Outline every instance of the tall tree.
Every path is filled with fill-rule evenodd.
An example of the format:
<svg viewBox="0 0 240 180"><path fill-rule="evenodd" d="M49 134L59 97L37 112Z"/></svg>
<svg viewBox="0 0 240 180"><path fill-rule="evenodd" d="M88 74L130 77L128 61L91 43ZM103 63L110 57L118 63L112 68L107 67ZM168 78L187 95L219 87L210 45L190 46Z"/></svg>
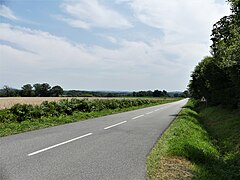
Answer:
<svg viewBox="0 0 240 180"><path fill-rule="evenodd" d="M64 92L62 87L57 85L57 86L52 87L50 91L50 95L54 97L58 97L63 95L63 91Z"/></svg>
<svg viewBox="0 0 240 180"><path fill-rule="evenodd" d="M7 97L14 97L19 96L19 91L10 87L6 85L4 85L2 91L2 96Z"/></svg>
<svg viewBox="0 0 240 180"><path fill-rule="evenodd" d="M212 54L218 67L222 69L225 72L229 79L229 83L228 90L225 91L224 94L228 91L229 97L225 96L226 98L226 102L232 106L240 106L240 58L239 54L240 50L240 0L229 0L231 6L232 14L224 17L219 20L214 26L212 33L212 37L211 39L213 43L211 47L212 49Z"/></svg>
<svg viewBox="0 0 240 180"><path fill-rule="evenodd" d="M33 95L33 88L31 84L27 84L23 86L22 89L22 93L21 91L22 96L27 97L32 97Z"/></svg>
<svg viewBox="0 0 240 180"><path fill-rule="evenodd" d="M41 84L37 83L33 85L36 97L37 96L44 97L48 97L50 95L50 91L51 87L48 83L43 83Z"/></svg>

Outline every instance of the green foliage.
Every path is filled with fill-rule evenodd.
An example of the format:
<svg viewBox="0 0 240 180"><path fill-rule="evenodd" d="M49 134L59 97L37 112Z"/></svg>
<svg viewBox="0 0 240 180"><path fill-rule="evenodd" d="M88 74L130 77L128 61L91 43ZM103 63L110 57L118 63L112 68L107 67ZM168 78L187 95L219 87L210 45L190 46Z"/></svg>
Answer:
<svg viewBox="0 0 240 180"><path fill-rule="evenodd" d="M228 16L221 18L218 22L214 24L212 32L212 43L211 47L212 57L207 57L202 60L197 66L192 74L192 78L189 85L190 92L191 92L193 97L198 99L202 96L206 96L210 103L214 105L221 104L227 106L231 108L235 108L240 107L240 58L239 54L240 50L240 0L229 0L230 4L231 4L232 14Z"/></svg>
<svg viewBox="0 0 240 180"><path fill-rule="evenodd" d="M214 144L219 150L221 154L221 161L217 164L213 165L214 173L218 174L221 179L240 179L240 136L239 132L240 126L240 112L237 110L230 110L224 109L220 107L209 107L201 111L199 115L203 122L204 126L211 137Z"/></svg>
<svg viewBox="0 0 240 180"><path fill-rule="evenodd" d="M28 105L24 105L18 104L9 109L0 110L0 136L4 136L17 133L51 126L58 125L71 122L75 122L80 120L102 116L119 112L122 112L136 109L150 106L160 104L171 102L179 100L179 99L158 100L138 99L105 100L99 99L94 100L82 99L73 99L69 100L65 99L58 102L49 102L45 101L40 105L36 106Z"/></svg>
<svg viewBox="0 0 240 180"><path fill-rule="evenodd" d="M15 120L15 115L14 114L9 111L11 110L5 109L4 110L0 110L0 123L7 123Z"/></svg>
<svg viewBox="0 0 240 180"><path fill-rule="evenodd" d="M114 109L118 109L144 105L148 104L152 104L162 102L158 100L138 99L126 99L118 100L114 99L110 100L104 100L98 99L94 100L82 99L74 99L74 98L70 100L66 99L56 102L51 102L45 101L40 105L34 106L26 104L17 104L12 107L8 110L0 110L0 114L1 122L14 121L21 122L27 120L32 120L44 117L54 117L54 116L58 117L62 115L72 115L75 111L82 112L87 112L100 111L109 109L113 110Z"/></svg>
<svg viewBox="0 0 240 180"><path fill-rule="evenodd" d="M21 105L22 104L18 104L14 105L13 107L11 107L10 111L15 117L18 122L21 122L25 120L31 119L31 113L33 110L34 109L32 105L25 104Z"/></svg>
<svg viewBox="0 0 240 180"><path fill-rule="evenodd" d="M26 97L32 97L33 95L33 88L31 84L27 84L23 86L22 89L21 96Z"/></svg>
<svg viewBox="0 0 240 180"><path fill-rule="evenodd" d="M217 150L213 145L210 140L205 129L202 126L199 121L199 117L197 113L193 110L195 105L194 101L190 100L186 106L181 112L176 119L172 124L166 131L161 138L157 143L149 155L147 159L147 172L149 179L156 179L156 175L161 165L161 158L167 156L165 157L172 156L178 156L183 157L189 160L194 163L199 164L205 164L219 158L219 154Z"/></svg>
<svg viewBox="0 0 240 180"><path fill-rule="evenodd" d="M44 97L48 97L50 95L50 91L51 87L48 83L43 83L41 84L37 83L33 85L35 94L37 96Z"/></svg>
<svg viewBox="0 0 240 180"><path fill-rule="evenodd" d="M0 91L0 97L15 97L19 96L19 90L15 89L12 88L6 85L4 85L2 89Z"/></svg>
<svg viewBox="0 0 240 180"><path fill-rule="evenodd" d="M206 108L197 113L196 111L197 101L190 100L183 110L181 112L176 119L166 131L157 143L147 158L147 172L149 179L162 179L157 177L159 171L164 172L160 174L162 178L171 167L164 167L166 162L161 162L165 158L170 159L176 157L180 157L188 160L193 166L191 169L191 174L193 175L193 179L240 179L240 137L239 133L240 125L240 115L238 110L228 110L217 107ZM173 169L183 164L179 164L173 167ZM180 171L185 168L182 167L178 170ZM180 179L184 179L184 177L177 177ZM163 167L164 171L160 171Z"/></svg>
<svg viewBox="0 0 240 180"><path fill-rule="evenodd" d="M152 91L148 90L150 91L142 91L134 92L132 93L133 97L169 97L169 96L166 90L160 91L162 90L156 90Z"/></svg>
<svg viewBox="0 0 240 180"><path fill-rule="evenodd" d="M52 87L50 91L50 95L54 97L57 97L62 96L64 91L63 91L62 87L61 87L57 85L57 86Z"/></svg>

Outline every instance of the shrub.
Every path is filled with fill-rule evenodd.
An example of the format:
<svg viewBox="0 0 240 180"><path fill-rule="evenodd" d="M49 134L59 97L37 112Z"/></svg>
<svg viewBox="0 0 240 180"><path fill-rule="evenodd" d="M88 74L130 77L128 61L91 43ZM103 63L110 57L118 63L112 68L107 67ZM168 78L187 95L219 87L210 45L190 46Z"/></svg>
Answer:
<svg viewBox="0 0 240 180"><path fill-rule="evenodd" d="M20 105L22 104L18 104L14 105L14 106L10 108L10 110L13 114L14 115L16 116L16 120L19 122L21 122L27 119L31 119L31 111L33 111L33 106L31 105L26 104Z"/></svg>
<svg viewBox="0 0 240 180"><path fill-rule="evenodd" d="M8 110L0 110L0 123L2 123L10 121L14 121L21 122L25 120L32 120L44 117L53 116L57 117L61 115L72 115L76 111L84 112L101 111L107 109L128 108L133 106L137 106L159 102L159 100L137 99L123 99L119 100L115 99L108 100L98 99L94 100L82 99L74 99L69 100L65 99L58 102L52 102L44 101L41 105L35 106L30 105L26 104L20 105L22 104L17 104Z"/></svg>

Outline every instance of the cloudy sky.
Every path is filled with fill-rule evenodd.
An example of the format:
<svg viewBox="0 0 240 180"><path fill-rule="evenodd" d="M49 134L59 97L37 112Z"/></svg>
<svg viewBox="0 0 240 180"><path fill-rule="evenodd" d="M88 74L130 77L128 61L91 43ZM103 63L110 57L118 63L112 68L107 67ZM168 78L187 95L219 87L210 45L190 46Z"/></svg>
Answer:
<svg viewBox="0 0 240 180"><path fill-rule="evenodd" d="M0 0L0 87L7 85L11 87L18 88L27 83L33 84L46 82L52 85L60 85L65 89L98 90L145 90L164 89L168 91L185 90L189 81L191 72L195 66L204 56L209 55L210 37L212 25L222 17L229 14L229 7L225 0Z"/></svg>

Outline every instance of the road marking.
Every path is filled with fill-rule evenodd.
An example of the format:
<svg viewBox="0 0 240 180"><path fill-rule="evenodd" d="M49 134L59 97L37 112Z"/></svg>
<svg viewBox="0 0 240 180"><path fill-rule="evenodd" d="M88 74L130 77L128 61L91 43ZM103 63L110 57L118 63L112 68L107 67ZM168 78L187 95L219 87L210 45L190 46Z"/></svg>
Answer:
<svg viewBox="0 0 240 180"><path fill-rule="evenodd" d="M145 114L148 115L154 112L152 111Z"/></svg>
<svg viewBox="0 0 240 180"><path fill-rule="evenodd" d="M138 116L137 116L131 119L134 119L132 120L145 116L143 114Z"/></svg>
<svg viewBox="0 0 240 180"><path fill-rule="evenodd" d="M126 123L128 121L124 121L119 123L103 128L106 130L119 125Z"/></svg>
<svg viewBox="0 0 240 180"><path fill-rule="evenodd" d="M161 109L157 109L153 111L155 111L155 112L160 110Z"/></svg>
<svg viewBox="0 0 240 180"><path fill-rule="evenodd" d="M72 142L85 137L92 135L92 133L88 133L88 134L83 135L69 140L65 141L49 147L36 151L32 153L28 154L28 156L36 155L37 154L51 149L65 144Z"/></svg>

